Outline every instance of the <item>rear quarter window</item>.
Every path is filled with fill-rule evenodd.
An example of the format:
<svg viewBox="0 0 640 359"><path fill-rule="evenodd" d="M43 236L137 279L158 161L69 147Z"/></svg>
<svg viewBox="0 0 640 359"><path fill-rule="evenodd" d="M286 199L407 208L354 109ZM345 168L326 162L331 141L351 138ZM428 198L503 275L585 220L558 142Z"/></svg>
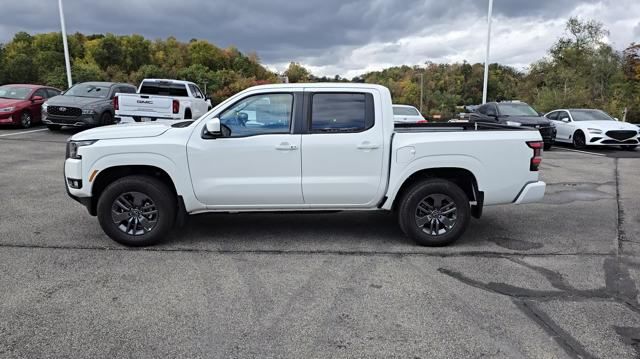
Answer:
<svg viewBox="0 0 640 359"><path fill-rule="evenodd" d="M361 132L373 127L374 123L373 96L367 93L316 93L312 95L311 116L311 124L310 128L311 132Z"/></svg>

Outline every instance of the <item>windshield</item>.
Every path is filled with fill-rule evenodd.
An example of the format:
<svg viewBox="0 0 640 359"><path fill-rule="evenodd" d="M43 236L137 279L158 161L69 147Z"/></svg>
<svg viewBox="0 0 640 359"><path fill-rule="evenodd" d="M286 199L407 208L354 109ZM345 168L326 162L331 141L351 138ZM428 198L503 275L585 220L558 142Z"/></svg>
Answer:
<svg viewBox="0 0 640 359"><path fill-rule="evenodd" d="M31 92L30 88L14 86L0 86L0 98L16 99L23 100L27 99Z"/></svg>
<svg viewBox="0 0 640 359"><path fill-rule="evenodd" d="M501 115L506 116L532 116L539 117L539 114L530 106L524 103L499 103L498 106Z"/></svg>
<svg viewBox="0 0 640 359"><path fill-rule="evenodd" d="M411 107L401 107L397 106L399 107L393 107L393 111L394 115L399 116L420 116L419 112L415 108Z"/></svg>
<svg viewBox="0 0 640 359"><path fill-rule="evenodd" d="M64 95L65 96L89 97L94 98L106 98L109 93L109 86L96 85L87 83L81 83L75 85L65 92Z"/></svg>
<svg viewBox="0 0 640 359"><path fill-rule="evenodd" d="M572 110L571 113L574 121L616 121L613 118L604 112L599 110Z"/></svg>

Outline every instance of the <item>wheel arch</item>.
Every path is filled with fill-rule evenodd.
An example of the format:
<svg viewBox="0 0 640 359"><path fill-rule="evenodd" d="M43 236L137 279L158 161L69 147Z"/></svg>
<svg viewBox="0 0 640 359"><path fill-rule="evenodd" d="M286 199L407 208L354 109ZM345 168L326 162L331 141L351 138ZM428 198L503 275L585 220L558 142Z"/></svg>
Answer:
<svg viewBox="0 0 640 359"><path fill-rule="evenodd" d="M166 185L171 190L173 195L178 199L178 195L176 186L168 172L161 168L151 165L123 165L121 166L113 166L102 170L98 172L91 188L92 197L92 202L89 208L89 213L96 216L96 208L98 200L108 185L121 178L134 175L140 175L153 177L158 179Z"/></svg>
<svg viewBox="0 0 640 359"><path fill-rule="evenodd" d="M419 182L430 179L442 179L450 181L459 186L466 194L470 201L475 201L476 205L472 206L472 215L477 218L481 216L484 197L483 192L479 190L477 176L471 171L467 169L459 167L434 167L421 169L414 172L405 179L392 199L390 209L395 210L398 206L404 195L411 186Z"/></svg>

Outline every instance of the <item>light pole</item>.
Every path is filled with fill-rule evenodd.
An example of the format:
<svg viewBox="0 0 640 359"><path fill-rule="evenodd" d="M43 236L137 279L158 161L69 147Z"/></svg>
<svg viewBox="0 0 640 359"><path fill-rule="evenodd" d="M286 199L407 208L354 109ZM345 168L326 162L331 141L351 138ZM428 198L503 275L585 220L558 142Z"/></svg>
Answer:
<svg viewBox="0 0 640 359"><path fill-rule="evenodd" d="M486 54L485 58L483 90L483 98L482 103L485 104L487 100L487 90L488 80L489 62L490 46L491 26L492 14L493 0L489 0L488 12L487 25L488 25L487 30Z"/></svg>
<svg viewBox="0 0 640 359"><path fill-rule="evenodd" d="M422 115L423 107L423 91L424 87L423 82L424 72L421 72L420 77L421 80L420 85L420 112Z"/></svg>
<svg viewBox="0 0 640 359"><path fill-rule="evenodd" d="M66 28L64 18L62 0L58 0L59 12L63 42L64 53L65 57L65 63L68 85L69 89L72 85L72 81L70 63L68 46L66 32Z"/></svg>

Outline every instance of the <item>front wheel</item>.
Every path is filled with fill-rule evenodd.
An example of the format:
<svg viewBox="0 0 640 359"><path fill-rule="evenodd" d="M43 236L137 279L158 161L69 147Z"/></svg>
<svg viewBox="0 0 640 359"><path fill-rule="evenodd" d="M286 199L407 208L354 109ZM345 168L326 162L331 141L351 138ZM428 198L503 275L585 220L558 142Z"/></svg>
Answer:
<svg viewBox="0 0 640 359"><path fill-rule="evenodd" d="M113 117L110 112L105 112L100 116L100 120L99 122L101 126L104 126L113 124Z"/></svg>
<svg viewBox="0 0 640 359"><path fill-rule="evenodd" d="M31 127L32 123L32 118L30 113L25 111L22 114L20 117L20 126L25 129Z"/></svg>
<svg viewBox="0 0 640 359"><path fill-rule="evenodd" d="M470 220L470 207L468 197L460 187L450 181L439 179L432 179L414 184L402 198L398 213L400 227L406 235L416 241L419 245L428 246L444 246L456 241L465 231Z"/></svg>
<svg viewBox="0 0 640 359"><path fill-rule="evenodd" d="M104 232L111 238L117 242L129 246L146 246L155 244L161 241L172 228L176 217L176 202L175 197L167 186L156 178L147 176L129 176L117 180L107 187L99 198L97 206L97 214L99 222Z"/></svg>
<svg viewBox="0 0 640 359"><path fill-rule="evenodd" d="M584 133L580 131L577 131L573 136L573 147L576 149L584 149L586 146L586 139Z"/></svg>

